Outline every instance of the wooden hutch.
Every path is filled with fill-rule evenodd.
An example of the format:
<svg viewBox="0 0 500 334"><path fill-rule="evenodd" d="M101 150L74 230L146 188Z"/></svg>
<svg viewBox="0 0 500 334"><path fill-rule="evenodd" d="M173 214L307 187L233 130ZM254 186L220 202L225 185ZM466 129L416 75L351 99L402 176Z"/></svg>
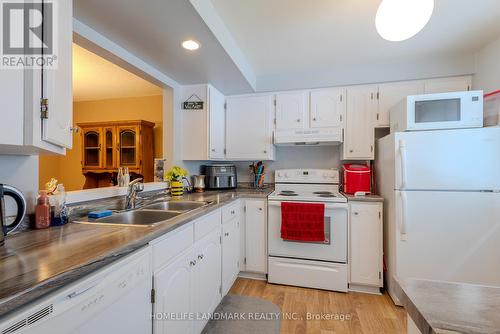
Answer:
<svg viewBox="0 0 500 334"><path fill-rule="evenodd" d="M82 149L81 157L82 171L86 178L84 189L110 186L117 173L119 167L128 167L131 178L142 177L145 182L152 182L154 177L154 137L153 130L155 123L142 120L135 121L118 121L83 123L76 124L81 129Z"/></svg>

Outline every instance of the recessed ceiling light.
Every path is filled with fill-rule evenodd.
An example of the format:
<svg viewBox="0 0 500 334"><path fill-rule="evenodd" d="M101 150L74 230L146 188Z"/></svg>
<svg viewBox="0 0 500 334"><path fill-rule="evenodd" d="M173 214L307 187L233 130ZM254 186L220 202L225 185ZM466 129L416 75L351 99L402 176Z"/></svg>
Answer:
<svg viewBox="0 0 500 334"><path fill-rule="evenodd" d="M199 43L193 40L186 40L182 42L182 47L188 50L195 50L199 49L200 45Z"/></svg>
<svg viewBox="0 0 500 334"><path fill-rule="evenodd" d="M423 29L430 19L432 15L434 7L434 0L383 0L379 6L375 20L376 28L379 34L385 39L391 41L402 41L411 38Z"/></svg>

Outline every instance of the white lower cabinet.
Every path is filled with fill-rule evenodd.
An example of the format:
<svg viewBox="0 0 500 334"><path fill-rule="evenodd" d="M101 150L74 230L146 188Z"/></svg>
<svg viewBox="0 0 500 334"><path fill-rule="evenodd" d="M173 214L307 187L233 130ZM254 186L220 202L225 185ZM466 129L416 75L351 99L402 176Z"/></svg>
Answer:
<svg viewBox="0 0 500 334"><path fill-rule="evenodd" d="M154 333L163 333L184 334L193 333L193 326L194 322L189 319L183 319L173 318L188 314L194 310L194 294L195 286L193 273L194 269L192 262L195 256L195 250L191 248L180 256L167 266L154 275L155 300L154 303Z"/></svg>
<svg viewBox="0 0 500 334"><path fill-rule="evenodd" d="M245 271L264 274L267 273L267 208L266 200L256 199L247 199L245 205Z"/></svg>
<svg viewBox="0 0 500 334"><path fill-rule="evenodd" d="M214 311L222 297L221 275L222 265L220 211L197 220L194 224L196 232L197 225L202 226L211 225L215 214L219 216L219 223L190 247L153 274L154 298L153 312L154 316L153 327L155 333L183 333L196 334L201 332L208 321L208 314ZM195 239L193 234L191 240Z"/></svg>
<svg viewBox="0 0 500 334"><path fill-rule="evenodd" d="M224 223L222 229L222 291L223 295L227 294L229 290L235 281L240 271L240 222L239 217L230 220Z"/></svg>
<svg viewBox="0 0 500 334"><path fill-rule="evenodd" d="M349 246L350 286L350 290L359 290L367 292L379 292L378 288L383 286L383 236L382 203L376 202L350 202L350 241Z"/></svg>

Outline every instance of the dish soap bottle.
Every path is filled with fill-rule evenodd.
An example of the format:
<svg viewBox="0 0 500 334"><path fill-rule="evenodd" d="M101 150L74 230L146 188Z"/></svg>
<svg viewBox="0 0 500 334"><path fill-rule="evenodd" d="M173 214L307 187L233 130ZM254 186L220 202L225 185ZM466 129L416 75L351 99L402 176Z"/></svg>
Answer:
<svg viewBox="0 0 500 334"><path fill-rule="evenodd" d="M44 229L49 227L51 222L50 206L49 197L46 191L40 191L37 200L37 204L35 208L35 229Z"/></svg>

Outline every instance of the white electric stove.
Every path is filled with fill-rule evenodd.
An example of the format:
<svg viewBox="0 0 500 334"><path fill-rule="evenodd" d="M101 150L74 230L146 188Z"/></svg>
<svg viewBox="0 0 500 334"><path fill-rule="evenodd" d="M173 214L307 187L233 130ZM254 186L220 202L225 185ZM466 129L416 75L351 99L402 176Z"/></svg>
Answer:
<svg viewBox="0 0 500 334"><path fill-rule="evenodd" d="M268 282L273 283L284 284L339 291L347 291L347 236L348 206L346 197L339 193L339 170L307 169L277 170L275 174L275 191L268 196L269 216L268 225L269 264ZM298 242L281 239L281 206L283 202L318 203L325 203L325 240L321 242Z"/></svg>

